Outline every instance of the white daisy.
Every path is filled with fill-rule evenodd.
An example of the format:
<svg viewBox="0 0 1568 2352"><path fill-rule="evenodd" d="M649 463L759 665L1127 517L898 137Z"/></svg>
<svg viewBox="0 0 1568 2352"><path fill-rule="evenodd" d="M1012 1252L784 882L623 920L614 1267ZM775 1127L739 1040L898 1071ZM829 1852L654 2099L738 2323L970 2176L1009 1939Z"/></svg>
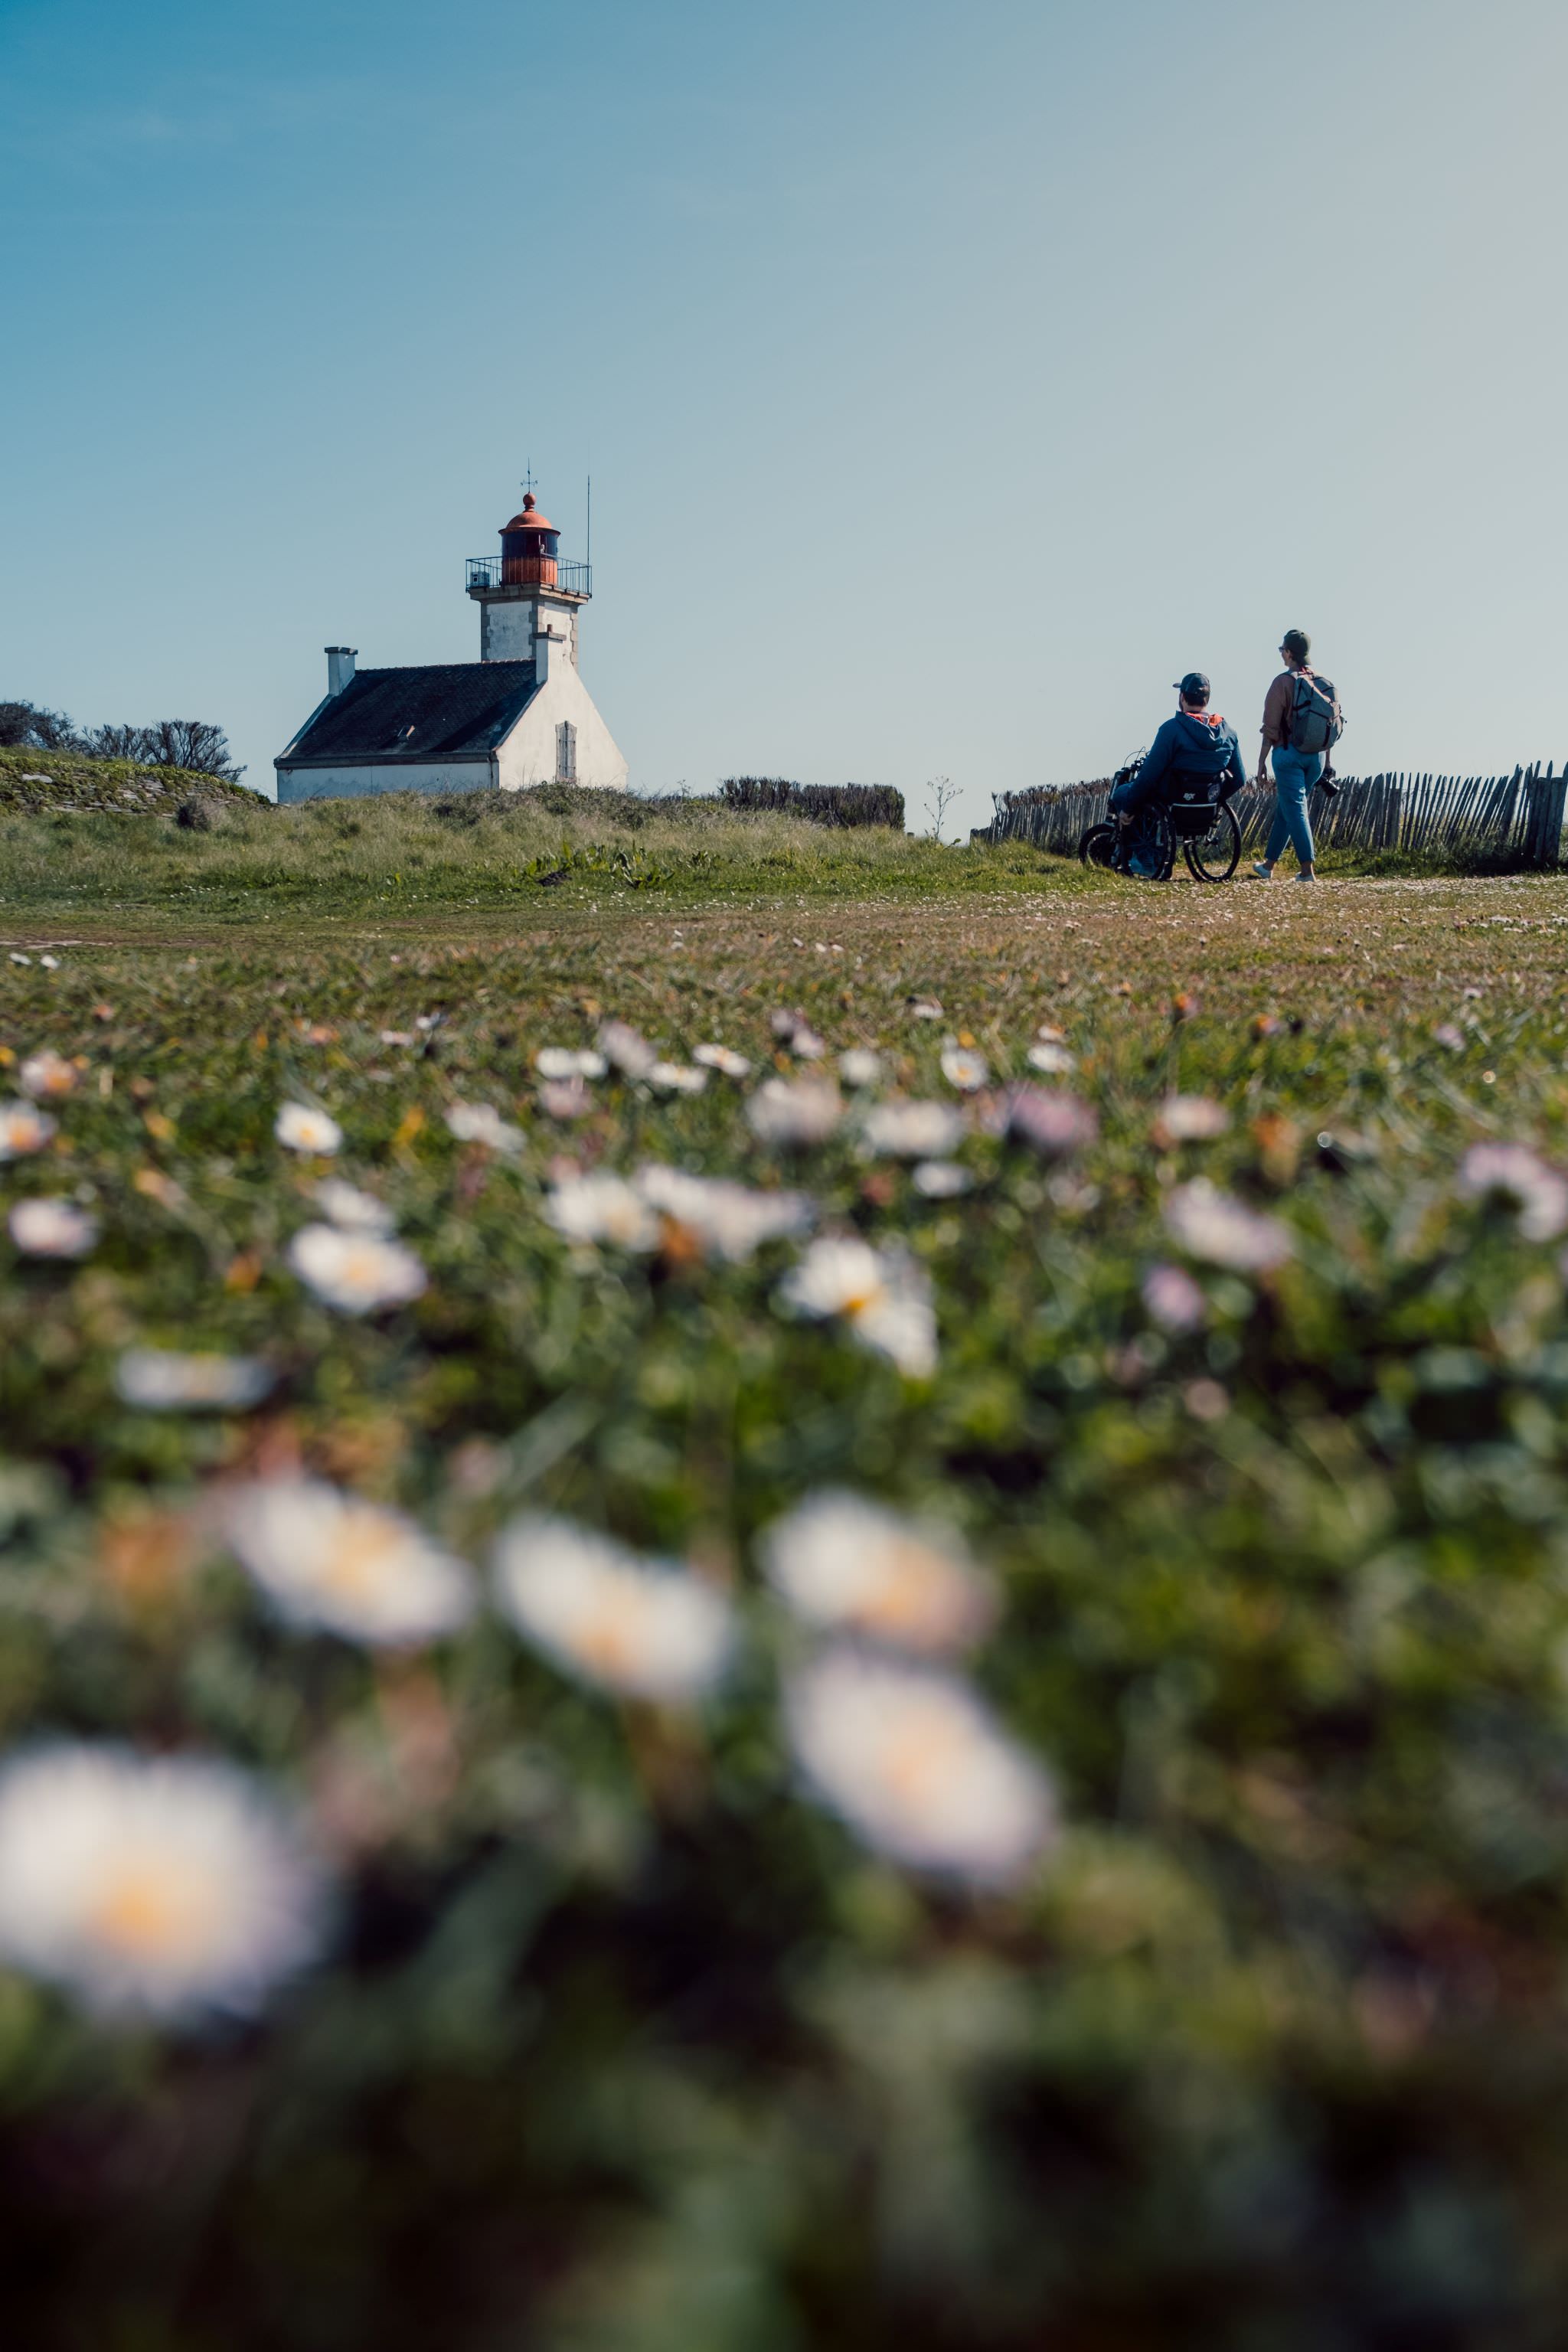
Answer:
<svg viewBox="0 0 1568 2352"><path fill-rule="evenodd" d="M448 1130L458 1141L477 1143L503 1154L514 1154L521 1150L525 1139L521 1129L505 1120L492 1105L458 1102L447 1107L445 1116Z"/></svg>
<svg viewBox="0 0 1568 2352"><path fill-rule="evenodd" d="M1170 1264L1159 1264L1150 1269L1142 1285L1142 1297L1152 1321L1166 1331L1176 1335L1194 1329L1205 1322L1208 1306L1203 1290L1185 1270Z"/></svg>
<svg viewBox="0 0 1568 2352"><path fill-rule="evenodd" d="M802 1148L824 1141L838 1124L844 1108L837 1087L827 1080L815 1076L794 1080L773 1077L767 1080L746 1100L746 1118L760 1141L780 1149Z"/></svg>
<svg viewBox="0 0 1568 2352"><path fill-rule="evenodd" d="M650 1165L640 1170L634 1181L637 1192L648 1205L692 1236L700 1247L736 1263L748 1260L758 1247L773 1239L795 1235L808 1229L816 1215L813 1202L801 1193L754 1190L730 1180L704 1178L665 1166Z"/></svg>
<svg viewBox="0 0 1568 2352"><path fill-rule="evenodd" d="M543 1206L546 1218L567 1240L578 1244L609 1243L624 1250L647 1251L655 1248L660 1236L658 1218L635 1188L623 1178L607 1172L558 1178Z"/></svg>
<svg viewBox="0 0 1568 2352"><path fill-rule="evenodd" d="M96 1218L68 1200L53 1197L21 1200L11 1208L7 1225L13 1244L23 1255L77 1259L88 1254L96 1244L100 1231Z"/></svg>
<svg viewBox="0 0 1568 2352"><path fill-rule="evenodd" d="M908 1378L924 1378L935 1369L937 1354L936 1325L928 1277L916 1260L896 1247L877 1248L854 1236L826 1236L812 1242L799 1265L785 1277L777 1295L787 1308L812 1318L841 1318L865 1345L889 1357Z"/></svg>
<svg viewBox="0 0 1568 2352"><path fill-rule="evenodd" d="M0 1103L0 1163L42 1150L55 1134L57 1122L31 1101L15 1099Z"/></svg>
<svg viewBox="0 0 1568 2352"><path fill-rule="evenodd" d="M647 1082L661 1092L675 1094L696 1095L705 1091L708 1075L705 1068L678 1064L659 1059L647 1073Z"/></svg>
<svg viewBox="0 0 1568 2352"><path fill-rule="evenodd" d="M374 1645L410 1645L434 1640L468 1622L477 1603L476 1580L468 1565L437 1545L409 1518L308 1478L280 1478L236 1487L226 1499L225 1524L229 1547L285 1618Z"/></svg>
<svg viewBox="0 0 1568 2352"><path fill-rule="evenodd" d="M50 1048L44 1048L26 1058L18 1069L18 1082L25 1093L35 1099L61 1097L74 1092L79 1083L79 1074L73 1065Z"/></svg>
<svg viewBox="0 0 1568 2352"><path fill-rule="evenodd" d="M941 1067L949 1083L962 1092L975 1092L986 1086L989 1076L988 1064L984 1055L949 1041L941 1054Z"/></svg>
<svg viewBox="0 0 1568 2352"><path fill-rule="evenodd" d="M1288 1228L1277 1219L1251 1210L1203 1178L1172 1191L1165 1203L1165 1220L1174 1238L1191 1257L1239 1273L1259 1274L1279 1266L1293 1254L1293 1241Z"/></svg>
<svg viewBox="0 0 1568 2352"><path fill-rule="evenodd" d="M636 1029L616 1019L606 1024L598 1032L597 1044L610 1064L627 1076L642 1079L650 1072L658 1057L654 1050Z"/></svg>
<svg viewBox="0 0 1568 2352"><path fill-rule="evenodd" d="M275 1374L256 1358L218 1353L188 1353L142 1347L127 1349L117 1360L114 1376L115 1390L124 1403L144 1410L245 1410L259 1402L275 1385Z"/></svg>
<svg viewBox="0 0 1568 2352"><path fill-rule="evenodd" d="M337 1122L321 1109L289 1100L281 1107L275 1120L274 1132L277 1139L288 1148L303 1154L328 1155L337 1152L342 1143L342 1132Z"/></svg>
<svg viewBox="0 0 1568 2352"><path fill-rule="evenodd" d="M912 1521L852 1493L828 1489L814 1495L763 1532L759 1549L769 1579L804 1620L820 1629L858 1633L898 1648L930 1654L948 1653L971 1645L988 1629L995 1612L994 1591L957 1537L946 1529Z"/></svg>
<svg viewBox="0 0 1568 2352"><path fill-rule="evenodd" d="M1026 1059L1030 1067L1041 1074L1050 1076L1066 1076L1077 1068L1077 1058L1063 1044L1048 1040L1043 1040L1033 1045L1027 1049Z"/></svg>
<svg viewBox="0 0 1568 2352"><path fill-rule="evenodd" d="M955 1106L940 1101L896 1100L879 1103L866 1108L859 1117L860 1133L871 1151L889 1156L914 1160L943 1159L956 1148L964 1132L963 1116Z"/></svg>
<svg viewBox="0 0 1568 2352"><path fill-rule="evenodd" d="M645 1559L610 1538L561 1518L529 1515L514 1520L503 1530L497 1551L497 1585L501 1604L520 1633L556 1664L582 1680L627 1695L668 1704L695 1699L716 1685L729 1664L736 1639L731 1608L721 1591L679 1565Z"/></svg>
<svg viewBox="0 0 1568 2352"><path fill-rule="evenodd" d="M693 1048L692 1056L694 1063L736 1080L743 1079L750 1072L752 1065L747 1057L721 1043L702 1043Z"/></svg>
<svg viewBox="0 0 1568 2352"><path fill-rule="evenodd" d="M363 1314L411 1302L424 1293L428 1278L418 1258L402 1244L372 1234L344 1232L331 1224L312 1223L300 1229L289 1244L288 1255L292 1268L326 1304L344 1313Z"/></svg>
<svg viewBox="0 0 1568 2352"><path fill-rule="evenodd" d="M329 1222L342 1231L368 1233L388 1237L395 1229L393 1214L379 1200L342 1180L330 1177L314 1186L312 1197Z"/></svg>
<svg viewBox="0 0 1568 2352"><path fill-rule="evenodd" d="M573 1049L557 1046L545 1046L539 1049L534 1057L535 1067L540 1076L547 1080L572 1079L595 1080L605 1076L609 1065L604 1054L592 1049Z"/></svg>
<svg viewBox="0 0 1568 2352"><path fill-rule="evenodd" d="M1173 1095L1164 1098L1158 1108L1152 1126L1153 1139L1163 1149L1180 1142L1212 1140L1226 1133L1230 1124L1229 1113L1215 1099L1199 1096Z"/></svg>
<svg viewBox="0 0 1568 2352"><path fill-rule="evenodd" d="M256 2010L268 1991L315 1957L323 1938L325 1886L319 1868L292 1823L256 1780L226 1763L183 1756L141 1759L116 1748L64 1742L15 1757L0 1772L0 1956L30 1975L60 1982L100 2012L176 2019Z"/></svg>
<svg viewBox="0 0 1568 2352"><path fill-rule="evenodd" d="M883 1056L872 1047L850 1047L839 1055L837 1066L841 1078L847 1085L858 1088L871 1087L880 1083L884 1075L885 1066Z"/></svg>
<svg viewBox="0 0 1568 2352"><path fill-rule="evenodd" d="M1002 1730L975 1692L947 1674L847 1649L831 1652L796 1676L787 1692L786 1715L794 1751L816 1793L866 1843L900 1864L980 1886L1001 1887L1020 1881L1058 1833L1051 1784L1038 1765Z"/></svg>
<svg viewBox="0 0 1568 2352"><path fill-rule="evenodd" d="M972 1189L973 1181L968 1170L952 1161L937 1160L922 1161L912 1171L912 1182L917 1192L927 1199L944 1200L959 1197Z"/></svg>
<svg viewBox="0 0 1568 2352"><path fill-rule="evenodd" d="M1476 1144L1466 1152L1457 1177L1457 1191L1466 1199L1500 1198L1516 1211L1519 1233L1527 1240L1542 1241L1552 1238L1568 1226L1568 1181L1525 1145L1503 1142Z"/></svg>

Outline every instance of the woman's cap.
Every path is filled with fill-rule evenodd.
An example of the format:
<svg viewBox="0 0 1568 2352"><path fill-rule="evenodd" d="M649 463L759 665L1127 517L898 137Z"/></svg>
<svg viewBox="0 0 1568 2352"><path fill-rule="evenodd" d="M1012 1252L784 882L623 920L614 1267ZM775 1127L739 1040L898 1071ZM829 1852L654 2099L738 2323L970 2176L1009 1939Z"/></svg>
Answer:
<svg viewBox="0 0 1568 2352"><path fill-rule="evenodd" d="M1177 689L1185 700L1194 703L1207 703L1211 691L1210 680L1205 675L1194 671L1185 674L1178 683Z"/></svg>

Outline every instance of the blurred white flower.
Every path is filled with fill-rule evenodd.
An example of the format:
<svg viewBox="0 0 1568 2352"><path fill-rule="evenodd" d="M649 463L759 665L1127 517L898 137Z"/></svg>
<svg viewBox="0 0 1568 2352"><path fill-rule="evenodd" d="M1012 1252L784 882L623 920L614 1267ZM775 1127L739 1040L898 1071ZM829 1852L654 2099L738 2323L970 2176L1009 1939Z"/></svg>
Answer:
<svg viewBox="0 0 1568 2352"><path fill-rule="evenodd" d="M288 1148L304 1154L329 1155L337 1152L342 1143L342 1132L338 1123L321 1109L289 1100L281 1107L275 1120L274 1132L278 1140Z"/></svg>
<svg viewBox="0 0 1568 2352"><path fill-rule="evenodd" d="M781 1009L773 1012L769 1021L774 1036L797 1058L810 1060L822 1059L828 1050L824 1041L801 1013Z"/></svg>
<svg viewBox="0 0 1568 2352"><path fill-rule="evenodd" d="M544 1214L552 1226L569 1241L578 1244L608 1243L629 1251L647 1251L656 1247L660 1234L657 1217L637 1190L624 1179L606 1171L559 1178L544 1202Z"/></svg>
<svg viewBox="0 0 1568 2352"><path fill-rule="evenodd" d="M413 1521L395 1511L369 1504L319 1480L283 1477L237 1486L225 1498L225 1529L230 1549L286 1618L375 1645L408 1645L434 1640L466 1622L477 1604L476 1579L467 1564L432 1542Z"/></svg>
<svg viewBox="0 0 1568 2352"><path fill-rule="evenodd" d="M100 1229L97 1219L69 1201L53 1197L17 1201L9 1213L8 1228L13 1244L23 1255L77 1259L88 1254L98 1242Z"/></svg>
<svg viewBox="0 0 1568 2352"><path fill-rule="evenodd" d="M876 1049L868 1047L850 1047L839 1055L837 1065L840 1076L847 1085L858 1088L874 1087L881 1081L885 1068L883 1056Z"/></svg>
<svg viewBox="0 0 1568 2352"><path fill-rule="evenodd" d="M626 1076L635 1078L646 1077L658 1058L655 1051L635 1028L623 1022L616 1020L605 1024L598 1033L597 1045L609 1062Z"/></svg>
<svg viewBox="0 0 1568 2352"><path fill-rule="evenodd" d="M114 1376L115 1390L124 1403L144 1410L246 1410L259 1402L275 1385L275 1374L256 1358L218 1353L188 1353L142 1347L127 1349L117 1360Z"/></svg>
<svg viewBox="0 0 1568 2352"><path fill-rule="evenodd" d="M1515 1209L1520 1234L1529 1240L1544 1241L1558 1235L1568 1224L1568 1181L1525 1145L1505 1142L1475 1144L1466 1152L1457 1177L1457 1191L1468 1200L1499 1197Z"/></svg>
<svg viewBox="0 0 1568 2352"><path fill-rule="evenodd" d="M607 1073L608 1064L603 1053L591 1049L572 1049L557 1046L545 1046L539 1049L534 1057L535 1067L540 1076L547 1080L579 1078L589 1080L600 1079Z"/></svg>
<svg viewBox="0 0 1568 2352"><path fill-rule="evenodd" d="M985 1887L1004 1887L1021 1879L1058 1834L1057 1810L1050 1783L1040 1767L1001 1729L972 1688L947 1674L846 1648L829 1653L795 1677L787 1692L786 1715L794 1752L816 1794L866 1843L901 1864Z"/></svg>
<svg viewBox="0 0 1568 2352"><path fill-rule="evenodd" d="M41 968L49 971L55 971L60 968L59 960L52 955L45 953L39 956L39 961Z"/></svg>
<svg viewBox="0 0 1568 2352"><path fill-rule="evenodd" d="M1230 1124L1229 1113L1219 1102L1205 1097L1176 1095L1165 1097L1157 1108L1152 1129L1154 1141L1162 1149L1182 1142L1212 1140L1226 1133Z"/></svg>
<svg viewBox="0 0 1568 2352"><path fill-rule="evenodd" d="M701 1248L737 1263L748 1260L758 1247L773 1239L793 1236L808 1230L815 1218L815 1203L798 1192L755 1190L731 1180L700 1177L659 1164L641 1168L634 1181L638 1194L648 1205L689 1234Z"/></svg>
<svg viewBox="0 0 1568 2352"><path fill-rule="evenodd" d="M703 1092L707 1084L707 1071L702 1068L661 1060L655 1063L647 1074L647 1083L662 1092L677 1094L694 1095Z"/></svg>
<svg viewBox="0 0 1568 2352"><path fill-rule="evenodd" d="M747 1057L721 1043L702 1043L693 1048L692 1056L694 1063L736 1080L744 1079L752 1066Z"/></svg>
<svg viewBox="0 0 1568 2352"><path fill-rule="evenodd" d="M292 1268L325 1303L344 1313L362 1314L410 1302L423 1294L428 1278L418 1258L402 1244L369 1233L349 1233L322 1223L301 1227L289 1244L288 1255Z"/></svg>
<svg viewBox="0 0 1568 2352"><path fill-rule="evenodd" d="M844 1106L836 1086L828 1079L814 1076L793 1080L772 1076L746 1100L746 1116L754 1134L764 1143L784 1149L806 1147L823 1141L838 1125Z"/></svg>
<svg viewBox="0 0 1568 2352"><path fill-rule="evenodd" d="M226 1763L180 1756L141 1759L119 1748L66 1742L16 1756L0 1770L0 1956L30 1975L63 1983L97 2011L177 2019L255 2010L271 1988L313 1958L323 1938L324 1882L300 1833L258 1782Z"/></svg>
<svg viewBox="0 0 1568 2352"><path fill-rule="evenodd" d="M384 1045L411 1046L416 1042L414 1033L392 1029L383 1029L379 1034L380 1043Z"/></svg>
<svg viewBox="0 0 1568 2352"><path fill-rule="evenodd" d="M1242 1274L1258 1274L1278 1267L1293 1255L1293 1243L1288 1228L1277 1219L1251 1210L1203 1178L1173 1190L1165 1203L1165 1219L1172 1234L1190 1256Z"/></svg>
<svg viewBox="0 0 1568 2352"><path fill-rule="evenodd" d="M900 1099L868 1106L859 1117L860 1131L868 1148L879 1154L914 1160L943 1159L954 1150L964 1135L964 1117L955 1106L945 1102Z"/></svg>
<svg viewBox="0 0 1568 2352"><path fill-rule="evenodd" d="M539 1087L537 1094L538 1108L548 1117L558 1122L564 1123L585 1117L595 1108L584 1081L580 1076L565 1080L544 1081Z"/></svg>
<svg viewBox="0 0 1568 2352"><path fill-rule="evenodd" d="M521 1129L505 1120L492 1105L458 1102L448 1106L445 1115L449 1132L459 1141L476 1143L504 1154L514 1154L521 1150L525 1139Z"/></svg>
<svg viewBox="0 0 1568 2352"><path fill-rule="evenodd" d="M513 1520L502 1532L497 1550L497 1587L502 1607L521 1633L556 1664L580 1679L631 1696L668 1703L693 1700L716 1685L731 1660L735 1638L732 1611L721 1591L681 1566L645 1559L613 1540L560 1517L528 1515Z"/></svg>
<svg viewBox="0 0 1568 2352"><path fill-rule="evenodd" d="M30 966L32 961L31 957L21 951L13 950L8 952L8 961L14 965L24 966Z"/></svg>
<svg viewBox="0 0 1568 2352"><path fill-rule="evenodd" d="M10 1100L0 1104L0 1163L43 1150L55 1133L57 1124L53 1118L27 1100Z"/></svg>
<svg viewBox="0 0 1568 2352"><path fill-rule="evenodd" d="M79 1074L74 1066L52 1049L44 1048L26 1058L18 1069L18 1083L26 1095L36 1099L57 1098L73 1093L79 1083Z"/></svg>
<svg viewBox="0 0 1568 2352"><path fill-rule="evenodd" d="M943 1008L940 1001L931 997L916 995L907 999L908 1009L912 1018L921 1020L939 1020L944 1017Z"/></svg>
<svg viewBox="0 0 1568 2352"><path fill-rule="evenodd" d="M1464 1050L1466 1040L1463 1033L1454 1023L1441 1023L1435 1027L1432 1034L1435 1040L1449 1050L1457 1052Z"/></svg>
<svg viewBox="0 0 1568 2352"><path fill-rule="evenodd" d="M952 1532L909 1519L853 1493L824 1489L764 1530L759 1546L769 1580L805 1620L817 1628L856 1633L893 1646L926 1654L948 1653L971 1645L986 1632L995 1613L994 1590Z"/></svg>
<svg viewBox="0 0 1568 2352"><path fill-rule="evenodd" d="M1067 1033L1052 1024L1043 1023L1038 1025L1035 1034L1037 1040L1042 1044L1061 1045L1067 1043Z"/></svg>
<svg viewBox="0 0 1568 2352"><path fill-rule="evenodd" d="M863 1343L889 1358L908 1378L924 1378L934 1370L937 1358L937 1332L929 1281L922 1267L904 1251L889 1245L879 1249L854 1236L829 1236L816 1240L780 1286L779 1297L786 1308L813 1318L842 1318Z"/></svg>
<svg viewBox="0 0 1568 2352"><path fill-rule="evenodd" d="M1092 1144L1098 1132L1098 1119L1090 1106L1068 1092L1026 1084L1010 1088L1006 1101L1007 1133L1025 1140L1047 1159L1068 1156Z"/></svg>
<svg viewBox="0 0 1568 2352"><path fill-rule="evenodd" d="M973 1181L969 1171L959 1164L949 1160L936 1160L921 1161L912 1171L912 1182L917 1192L927 1199L944 1200L958 1197L972 1190Z"/></svg>
<svg viewBox="0 0 1568 2352"><path fill-rule="evenodd" d="M394 1215L378 1199L341 1179L329 1177L314 1186L312 1197L330 1223L343 1231L389 1235L395 1230Z"/></svg>
<svg viewBox="0 0 1568 2352"><path fill-rule="evenodd" d="M1174 1335L1198 1328L1206 1318L1207 1303L1203 1290L1185 1270L1166 1263L1151 1267L1142 1285L1142 1297L1151 1319L1162 1328Z"/></svg>
<svg viewBox="0 0 1568 2352"><path fill-rule="evenodd" d="M1077 1057L1062 1044L1047 1040L1032 1045L1027 1050L1026 1060L1030 1067L1042 1074L1049 1076L1065 1076L1077 1068Z"/></svg>
<svg viewBox="0 0 1568 2352"><path fill-rule="evenodd" d="M983 1054L951 1041L942 1050L941 1062L942 1072L950 1084L962 1092L976 1092L987 1084L989 1076L988 1064Z"/></svg>

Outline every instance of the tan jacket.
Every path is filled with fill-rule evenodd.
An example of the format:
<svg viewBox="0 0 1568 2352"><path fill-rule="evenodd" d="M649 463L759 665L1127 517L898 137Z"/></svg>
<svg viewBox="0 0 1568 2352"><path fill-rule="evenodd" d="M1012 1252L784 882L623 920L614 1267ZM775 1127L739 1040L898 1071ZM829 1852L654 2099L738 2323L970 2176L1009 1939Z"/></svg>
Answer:
<svg viewBox="0 0 1568 2352"><path fill-rule="evenodd" d="M1287 669L1273 680L1267 693L1262 721L1262 739L1265 751L1288 743L1289 719L1293 706L1296 677L1300 674L1311 677L1314 674L1310 664L1302 664L1300 670Z"/></svg>

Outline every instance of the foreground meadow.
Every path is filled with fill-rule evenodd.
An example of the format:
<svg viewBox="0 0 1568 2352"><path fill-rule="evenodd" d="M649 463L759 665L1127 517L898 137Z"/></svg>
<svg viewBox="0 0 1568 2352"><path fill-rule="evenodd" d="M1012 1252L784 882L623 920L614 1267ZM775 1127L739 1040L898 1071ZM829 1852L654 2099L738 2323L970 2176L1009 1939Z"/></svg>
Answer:
<svg viewBox="0 0 1568 2352"><path fill-rule="evenodd" d="M523 905L335 912L328 892L263 922L174 890L48 896L43 850L13 895L0 959L0 2144L12 2339L118 2351L634 2352L1550 2347L1561 2342L1568 2158L1568 898L1555 880L1143 889L1036 862L946 895L800 888L763 907L593 900L593 872Z"/></svg>

